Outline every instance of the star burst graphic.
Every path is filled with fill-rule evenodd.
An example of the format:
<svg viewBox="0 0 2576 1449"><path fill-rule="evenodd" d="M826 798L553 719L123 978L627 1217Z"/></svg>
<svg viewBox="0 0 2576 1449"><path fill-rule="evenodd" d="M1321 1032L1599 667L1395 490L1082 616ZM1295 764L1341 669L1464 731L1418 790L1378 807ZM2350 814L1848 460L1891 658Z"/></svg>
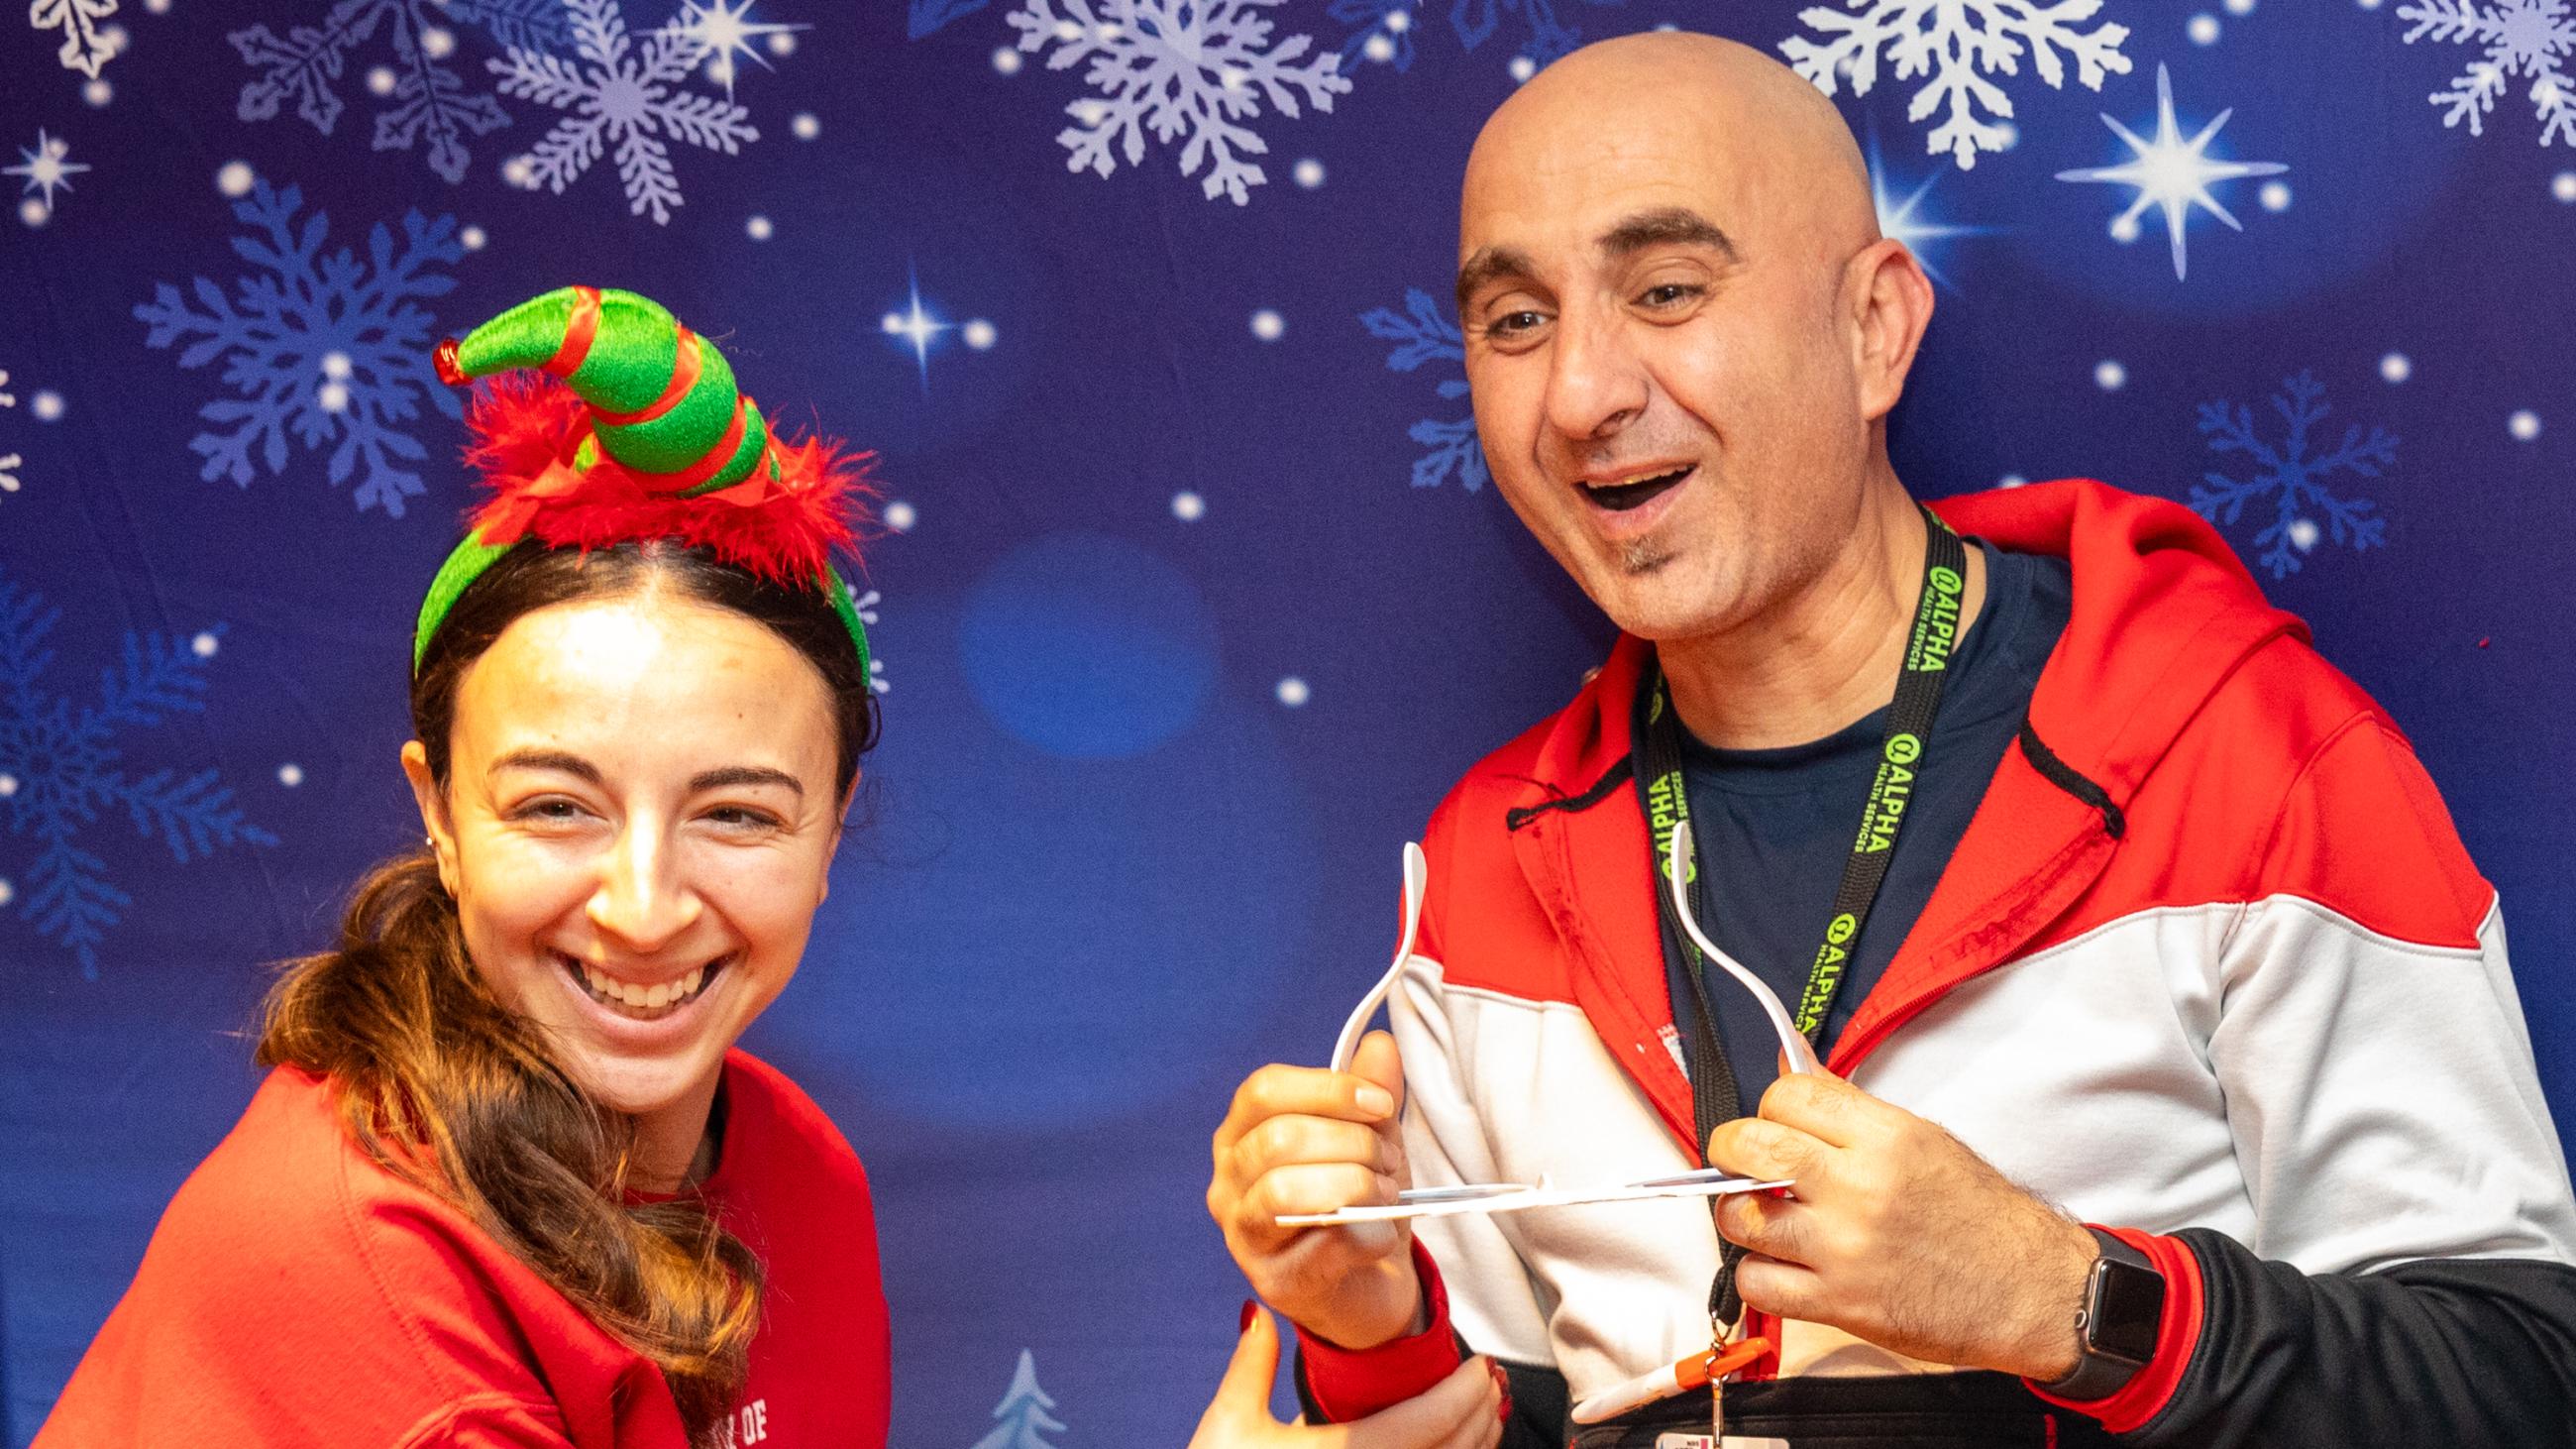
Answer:
<svg viewBox="0 0 2576 1449"><path fill-rule="evenodd" d="M958 325L940 318L926 307L920 293L916 274L911 280L908 310L887 312L881 321L884 333L914 354L923 389L927 393L927 357L940 336Z"/></svg>
<svg viewBox="0 0 2576 1449"><path fill-rule="evenodd" d="M1881 235L1903 243L1936 285L1955 286L1937 265L1936 254L1953 240L1988 235L1993 228L1952 223L1941 219L1926 203L1942 172L1935 170L1899 200L1898 187L1885 167L1874 135L1869 144L1868 163L1873 205Z"/></svg>
<svg viewBox="0 0 2576 1449"><path fill-rule="evenodd" d="M2146 141L2106 113L2101 119L2134 153L2132 160L2113 166L2073 169L2056 173L2059 181L2114 183L2137 188L2132 205L2109 225L2114 238L2126 243L2140 236L2139 218L2151 205L2163 209L2176 276L2179 281L2187 275L2185 226L2192 208L2204 208L2233 230L2244 230L2236 218L2211 194L2210 185L2225 180L2281 174L2289 169L2281 163L2220 161L2206 156L2208 146L2233 113L2225 109L2187 142L2180 137L2167 67L2158 65L2158 118L2155 139Z"/></svg>
<svg viewBox="0 0 2576 1449"><path fill-rule="evenodd" d="M725 87L728 103L734 100L734 84L740 72L736 57L747 57L765 70L772 69L755 44L765 40L776 48L793 43L779 39L810 27L803 23L758 22L748 18L756 0L742 0L739 5L728 7L724 0L684 0L679 13L667 28L691 43L706 57L707 78Z"/></svg>
<svg viewBox="0 0 2576 1449"><path fill-rule="evenodd" d="M68 142L61 138L53 138L40 127L38 145L33 150L21 147L22 164L0 169L0 173L25 178L22 194L41 190L44 211L49 214L54 208L55 189L72 190L68 176L92 169L88 164L68 162Z"/></svg>

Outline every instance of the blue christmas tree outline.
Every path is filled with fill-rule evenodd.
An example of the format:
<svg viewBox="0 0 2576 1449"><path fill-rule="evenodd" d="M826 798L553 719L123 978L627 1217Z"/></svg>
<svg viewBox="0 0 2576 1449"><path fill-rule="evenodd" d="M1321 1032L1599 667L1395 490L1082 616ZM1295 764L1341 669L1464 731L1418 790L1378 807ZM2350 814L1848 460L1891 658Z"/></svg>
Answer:
<svg viewBox="0 0 2576 1449"><path fill-rule="evenodd" d="M75 843L102 810L122 806L145 838L160 838L180 864L235 844L274 845L277 837L248 821L212 767L182 778L169 768L128 780L115 739L119 730L157 727L174 714L204 711L205 669L225 626L214 624L188 645L158 633L126 633L120 661L102 669L98 704L75 710L69 699L42 691L39 680L56 655L44 645L61 615L39 595L0 576L0 811L13 835L35 837L39 854L25 874L21 913L33 920L38 934L74 952L85 977L96 977L96 947L134 899L108 880L106 862Z"/></svg>
<svg viewBox="0 0 2576 1449"><path fill-rule="evenodd" d="M2199 405L2197 426L2214 454L2244 453L2260 468L2255 477L2243 480L2215 471L2204 472L2205 486L2191 486L2188 506L2220 526L2234 525L2248 502L2269 495L2277 497L2276 517L2251 540L2262 551L2256 561L2278 579L2300 570L2308 543L2299 543L2296 525L2322 515L2336 544L2348 544L2356 553L2385 543L2386 517L2373 515L2377 505L2369 499L2340 497L2319 480L2345 472L2376 480L2394 462L2398 438L2374 424L2365 437L2359 424L2351 424L2334 450L2310 456L2310 429L2332 412L2320 400L2326 388L2307 369L2286 380L2270 400L2288 430L2278 449L2262 441L2256 432L2250 407L2219 402Z"/></svg>
<svg viewBox="0 0 2576 1449"><path fill-rule="evenodd" d="M328 136L344 106L333 85L350 63L348 57L383 25L388 31L398 76L387 107L376 114L373 150L412 149L425 133L430 139L425 158L433 171L451 184L461 182L472 158L465 140L510 125L511 118L492 94L469 92L457 70L439 63L446 53L424 39L433 32L452 36L446 26L478 25L499 45L536 49L558 46L568 38L558 0L339 0L317 25L294 24L282 40L264 22L226 34L245 64L265 71L242 85L236 115L244 122L272 119L289 99L300 117Z"/></svg>
<svg viewBox="0 0 2576 1449"><path fill-rule="evenodd" d="M1449 321L1432 295L1419 288L1407 288L1403 313L1381 307L1361 314L1360 322L1372 336L1398 344L1390 350L1386 366L1393 371L1412 372L1433 361L1464 362L1463 334ZM1423 418L1407 429L1409 438L1429 450L1413 464L1411 481L1414 488L1439 486L1454 474L1468 493L1480 492L1489 475L1472 414L1462 419ZM1463 376L1441 380L1436 391L1450 401L1466 396L1469 386Z"/></svg>
<svg viewBox="0 0 2576 1449"><path fill-rule="evenodd" d="M1037 1384L1032 1352L1022 1349L1013 1381L991 1416L1001 1423L975 1444L972 1449L1057 1449L1039 1436L1046 1433L1063 1431L1068 1427L1047 1412L1056 1407L1056 1401Z"/></svg>
<svg viewBox="0 0 2576 1449"><path fill-rule="evenodd" d="M1583 41L1581 32L1559 21L1553 0L1452 0L1448 20L1464 52L1474 52L1499 29L1506 12L1525 18L1532 33L1516 54L1542 67L1577 48ZM1393 45L1384 62L1398 72L1408 71L1415 57L1420 0L1333 0L1327 11L1331 19L1352 27L1340 50L1344 72L1356 70L1371 37L1384 34ZM1599 9L1623 4L1625 0L1582 0ZM1387 22L1400 11L1406 19L1394 25Z"/></svg>
<svg viewBox="0 0 2576 1449"><path fill-rule="evenodd" d="M449 418L461 417L461 402L436 379L429 356L435 319L413 302L452 291L456 279L430 269L463 258L455 217L406 213L402 251L381 221L370 230L365 264L347 247L324 256L328 214L316 211L298 226L299 187L275 191L263 180L233 208L237 220L257 233L233 239L234 253L261 270L238 278L232 299L202 275L192 285L203 312L192 311L176 285L157 283L154 301L134 307L135 318L151 325L145 344L157 350L194 337L178 359L189 370L225 357L222 379L241 395L207 402L198 416L233 429L198 433L189 447L206 458L201 478L224 476L246 489L257 473L252 451L273 477L285 473L289 429L308 450L339 439L329 458L329 481L337 488L365 464L354 501L361 511L381 505L390 517L402 517L405 498L426 491L419 475L393 460L422 460L426 448L397 425L419 418L422 394Z"/></svg>

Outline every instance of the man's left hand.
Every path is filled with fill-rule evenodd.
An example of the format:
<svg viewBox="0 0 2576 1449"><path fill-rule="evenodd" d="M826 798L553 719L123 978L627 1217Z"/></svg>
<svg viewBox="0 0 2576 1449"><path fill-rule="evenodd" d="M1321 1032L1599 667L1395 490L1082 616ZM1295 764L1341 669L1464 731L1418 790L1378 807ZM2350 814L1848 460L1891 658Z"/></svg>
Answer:
<svg viewBox="0 0 2576 1449"><path fill-rule="evenodd" d="M1722 1199L1715 1212L1719 1233L1748 1250L1735 1281L1746 1304L1763 1312L1833 1326L1889 1350L1926 1361L2013 1373L2044 1382L2073 1371L2079 1356L2075 1321L2097 1245L2085 1227L2013 1183L1942 1128L1821 1071L1781 1077L1764 1095L1758 1115L1720 1125L1709 1140L1708 1162L1751 1178L1794 1179L1793 1198L1750 1193Z"/></svg>

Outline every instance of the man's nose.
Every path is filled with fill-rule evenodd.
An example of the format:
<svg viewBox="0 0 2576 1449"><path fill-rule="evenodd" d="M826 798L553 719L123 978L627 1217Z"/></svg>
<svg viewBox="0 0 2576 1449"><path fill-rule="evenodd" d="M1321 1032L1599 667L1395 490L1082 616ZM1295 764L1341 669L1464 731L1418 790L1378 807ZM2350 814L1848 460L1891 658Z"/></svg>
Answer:
<svg viewBox="0 0 2576 1449"><path fill-rule="evenodd" d="M697 919L703 903L679 876L672 848L650 822L628 822L603 863L600 879L585 909L593 925L627 949L648 956L677 940Z"/></svg>
<svg viewBox="0 0 2576 1449"><path fill-rule="evenodd" d="M1589 440L1611 437L1645 410L1652 386L1622 318L1611 309L1569 307L1561 314L1551 355L1546 402L1548 426L1570 439Z"/></svg>

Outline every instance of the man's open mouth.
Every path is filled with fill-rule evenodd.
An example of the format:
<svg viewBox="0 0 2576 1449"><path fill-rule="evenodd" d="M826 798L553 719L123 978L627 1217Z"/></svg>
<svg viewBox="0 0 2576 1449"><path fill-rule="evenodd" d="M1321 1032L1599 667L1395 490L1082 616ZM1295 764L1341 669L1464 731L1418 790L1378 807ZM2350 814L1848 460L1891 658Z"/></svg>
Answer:
<svg viewBox="0 0 2576 1449"><path fill-rule="evenodd" d="M1583 488L1587 497L1593 504L1615 512L1629 511L1641 506L1682 483L1695 471L1695 465L1685 465L1676 469L1612 484L1584 483Z"/></svg>

